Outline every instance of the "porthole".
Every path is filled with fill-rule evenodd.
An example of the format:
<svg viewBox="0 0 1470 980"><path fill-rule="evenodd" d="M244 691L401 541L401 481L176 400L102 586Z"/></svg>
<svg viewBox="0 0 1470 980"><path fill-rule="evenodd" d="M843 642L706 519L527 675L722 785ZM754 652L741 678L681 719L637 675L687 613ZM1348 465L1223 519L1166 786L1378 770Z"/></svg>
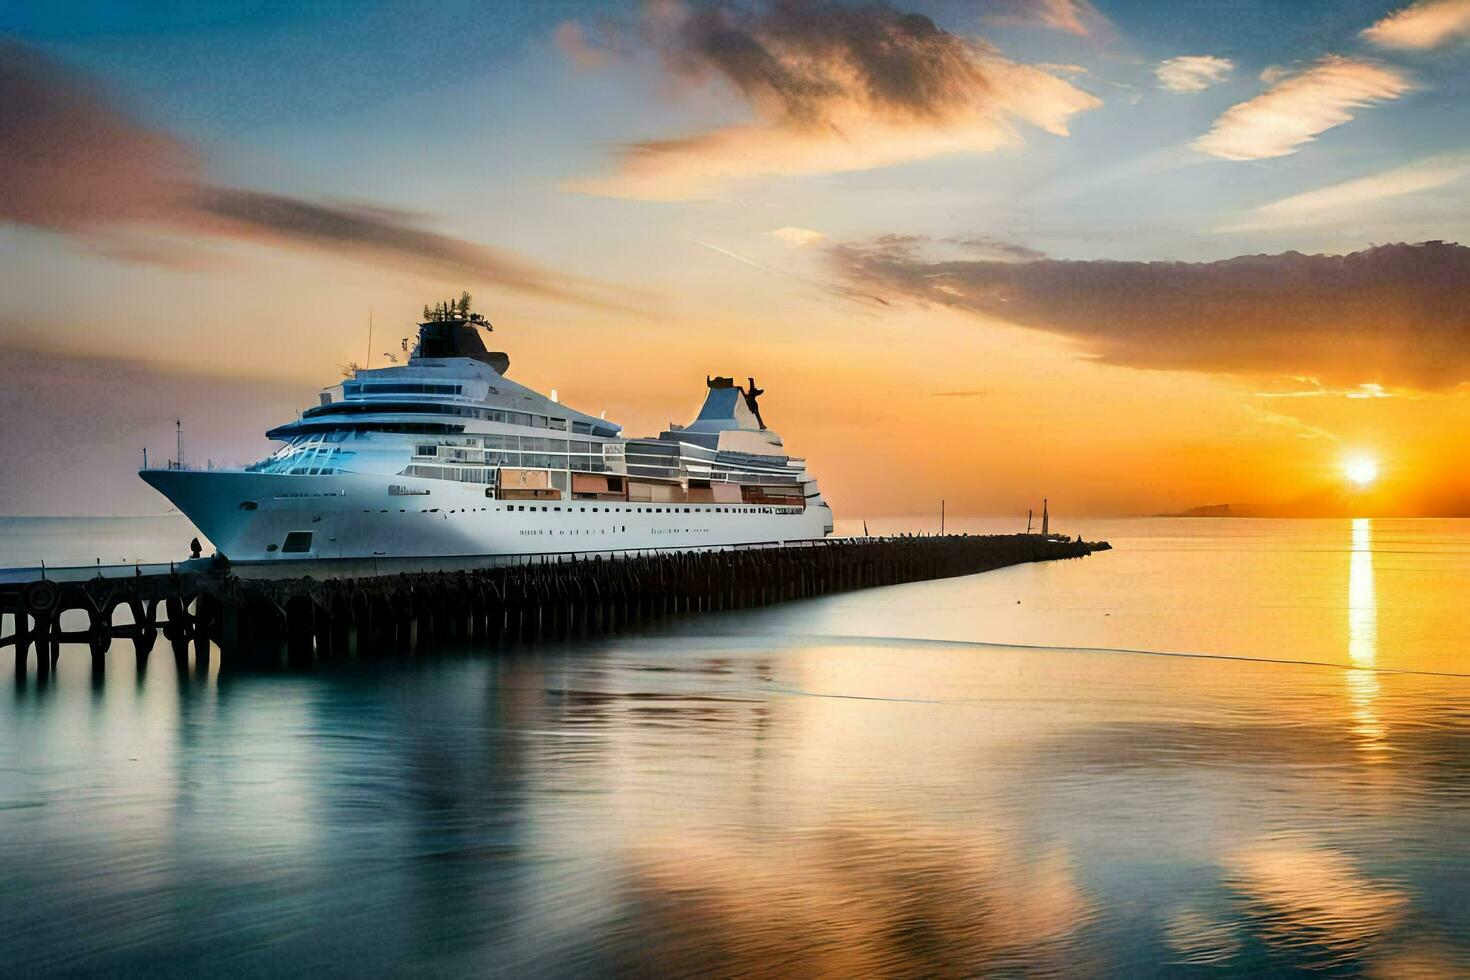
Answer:
<svg viewBox="0 0 1470 980"><path fill-rule="evenodd" d="M258 503L254 501L244 501L239 504L239 509L243 511L254 511L258 509Z"/></svg>

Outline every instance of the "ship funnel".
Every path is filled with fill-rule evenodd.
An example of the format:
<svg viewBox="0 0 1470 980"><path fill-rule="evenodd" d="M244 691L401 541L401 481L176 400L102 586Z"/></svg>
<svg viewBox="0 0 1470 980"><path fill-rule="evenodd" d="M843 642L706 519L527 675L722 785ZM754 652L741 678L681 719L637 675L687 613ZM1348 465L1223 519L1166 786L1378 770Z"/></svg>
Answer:
<svg viewBox="0 0 1470 980"><path fill-rule="evenodd" d="M463 357L487 363L500 375L506 374L510 362L507 354L499 351L489 351L484 344L478 324L464 320L442 320L420 323L418 343L412 355L413 358L448 358Z"/></svg>

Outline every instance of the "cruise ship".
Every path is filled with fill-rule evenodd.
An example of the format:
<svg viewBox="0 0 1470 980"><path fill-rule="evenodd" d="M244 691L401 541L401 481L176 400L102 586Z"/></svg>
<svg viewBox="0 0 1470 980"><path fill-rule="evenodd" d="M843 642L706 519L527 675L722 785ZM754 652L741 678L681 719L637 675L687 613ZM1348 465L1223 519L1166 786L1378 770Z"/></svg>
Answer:
<svg viewBox="0 0 1470 980"><path fill-rule="evenodd" d="M575 410L508 378L509 356L485 346L492 326L463 298L426 309L415 344L405 364L360 370L320 393L318 403L266 434L282 444L270 457L238 469L143 468L139 475L178 507L232 564L310 559L453 560L462 565L565 557L779 545L820 539L832 533L832 513L801 459L786 454L781 437L764 424L753 377L745 386L728 377L706 377L704 402L693 421L647 438L625 438L617 423Z"/></svg>

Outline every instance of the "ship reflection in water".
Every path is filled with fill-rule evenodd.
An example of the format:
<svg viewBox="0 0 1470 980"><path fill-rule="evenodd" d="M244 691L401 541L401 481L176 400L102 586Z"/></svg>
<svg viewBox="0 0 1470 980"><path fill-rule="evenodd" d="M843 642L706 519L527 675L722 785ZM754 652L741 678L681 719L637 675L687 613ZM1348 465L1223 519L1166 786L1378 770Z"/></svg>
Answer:
<svg viewBox="0 0 1470 980"><path fill-rule="evenodd" d="M1451 976L1470 972L1470 733L1459 621L1470 580L1470 526L1460 522L1138 521L1070 527L1115 542L1107 556L679 621L658 635L275 676L180 673L162 646L141 678L119 644L102 685L92 687L85 655L68 653L45 688L33 675L0 702L0 832L5 840L0 953L9 970L482 973L487 974L1137 974L1219 970ZM1209 659L1116 652L1120 649L1216 655Z"/></svg>

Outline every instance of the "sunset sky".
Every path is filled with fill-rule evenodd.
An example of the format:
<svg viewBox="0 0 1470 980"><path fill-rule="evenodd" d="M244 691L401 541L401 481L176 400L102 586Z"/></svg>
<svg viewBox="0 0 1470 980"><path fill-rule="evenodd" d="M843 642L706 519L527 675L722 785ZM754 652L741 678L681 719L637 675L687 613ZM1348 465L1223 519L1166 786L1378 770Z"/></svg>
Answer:
<svg viewBox="0 0 1470 980"><path fill-rule="evenodd" d="M1470 247L1470 72L1470 0L1238 0L1220 4L1062 0L742 0L645 3L225 4L0 5L0 513L149 513L168 506L134 475L144 446L163 459L180 416L193 459L245 462L269 451L261 431L290 417L370 350L374 367L409 334L422 303L470 289L521 381L645 435L693 416L708 373L757 377L765 418L812 467L840 519L923 512L1022 516L1046 495L1063 514L1144 514L1226 502L1271 515L1470 515ZM1378 480L1357 489L1346 472L1363 457L1378 463Z"/></svg>

